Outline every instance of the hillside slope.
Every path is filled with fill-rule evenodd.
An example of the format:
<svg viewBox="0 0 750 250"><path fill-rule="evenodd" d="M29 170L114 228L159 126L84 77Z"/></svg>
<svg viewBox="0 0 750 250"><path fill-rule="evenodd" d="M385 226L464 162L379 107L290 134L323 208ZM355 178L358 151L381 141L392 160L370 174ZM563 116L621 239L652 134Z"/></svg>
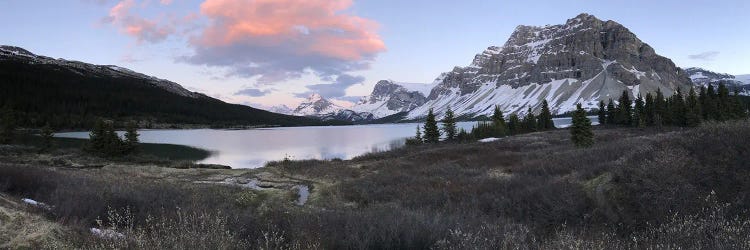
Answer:
<svg viewBox="0 0 750 250"><path fill-rule="evenodd" d="M320 125L324 123L316 119L278 114L241 105L231 104L194 92L187 91L178 84L137 73L114 66L103 66L38 56L20 48L4 46L0 48L0 80L2 84L0 91L0 106L10 104L18 113L21 126L39 127L48 122L59 128L88 128L98 118L121 120L137 119L143 123L196 124L218 126L275 126Z"/></svg>

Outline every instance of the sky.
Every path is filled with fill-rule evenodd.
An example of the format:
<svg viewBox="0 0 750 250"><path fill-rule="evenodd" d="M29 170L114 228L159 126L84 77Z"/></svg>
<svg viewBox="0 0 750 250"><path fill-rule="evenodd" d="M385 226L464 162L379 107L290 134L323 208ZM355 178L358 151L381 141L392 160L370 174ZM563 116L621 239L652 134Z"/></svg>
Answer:
<svg viewBox="0 0 750 250"><path fill-rule="evenodd" d="M1 0L0 5L0 44L18 46L37 54L104 65L118 65L146 74L176 82L191 90L201 92L228 102L264 108L276 105L294 107L312 93L318 93L340 105L348 106L370 92L377 81L385 79L414 83L430 83L441 73L470 63L474 55L493 45L503 45L517 25L534 25L561 24L581 13L591 14L603 20L614 20L624 25L663 56L670 58L680 67L701 67L714 71L733 74L750 74L750 0L685 1L604 1L582 0L555 1L421 0L53 0Z"/></svg>

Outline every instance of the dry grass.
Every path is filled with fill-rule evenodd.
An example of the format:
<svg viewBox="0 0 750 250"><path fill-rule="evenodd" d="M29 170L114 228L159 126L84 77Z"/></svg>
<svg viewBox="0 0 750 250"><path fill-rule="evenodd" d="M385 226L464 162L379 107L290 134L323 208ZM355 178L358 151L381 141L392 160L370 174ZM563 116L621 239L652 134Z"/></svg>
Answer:
<svg viewBox="0 0 750 250"><path fill-rule="evenodd" d="M74 170L15 164L0 164L0 191L19 196L29 195L56 206L50 215L74 227L98 226L96 219L101 219L104 227L124 231L129 239L122 241L105 241L76 238L72 241L82 246L99 246L123 248L171 248L195 246L220 249L244 248L331 249L518 249L747 248L750 244L750 221L746 212L750 204L750 121L707 125L692 129L596 129L596 146L585 149L573 147L566 129L515 136L489 143L424 145L367 155L348 161L280 161L258 170L161 169L151 166L109 166L99 169ZM205 180L209 183L254 178L277 188L250 190L231 185L195 184L194 180ZM294 206L295 194L279 188L303 183L311 188L311 198L305 206ZM221 240L213 241L201 236L210 236Z"/></svg>

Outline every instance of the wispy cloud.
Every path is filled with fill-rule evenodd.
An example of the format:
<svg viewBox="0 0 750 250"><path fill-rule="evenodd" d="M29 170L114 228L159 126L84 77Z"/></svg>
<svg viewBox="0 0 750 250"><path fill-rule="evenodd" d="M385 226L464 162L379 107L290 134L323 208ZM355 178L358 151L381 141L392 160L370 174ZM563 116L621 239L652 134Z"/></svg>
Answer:
<svg viewBox="0 0 750 250"><path fill-rule="evenodd" d="M361 76L353 76L346 74L342 74L337 77L333 83L327 84L315 84L306 86L310 91L305 92L296 94L297 97L306 97L313 93L317 93L327 98L335 98L344 97L346 94L346 89L351 86L357 84L361 83L366 79Z"/></svg>
<svg viewBox="0 0 750 250"><path fill-rule="evenodd" d="M236 92L235 95L243 95L253 97L259 97L267 95L267 94L271 92L268 90L264 90L253 88L247 88Z"/></svg>
<svg viewBox="0 0 750 250"><path fill-rule="evenodd" d="M688 57L693 60L712 61L721 53L717 51L706 51L708 52L697 53L699 54L689 55Z"/></svg>

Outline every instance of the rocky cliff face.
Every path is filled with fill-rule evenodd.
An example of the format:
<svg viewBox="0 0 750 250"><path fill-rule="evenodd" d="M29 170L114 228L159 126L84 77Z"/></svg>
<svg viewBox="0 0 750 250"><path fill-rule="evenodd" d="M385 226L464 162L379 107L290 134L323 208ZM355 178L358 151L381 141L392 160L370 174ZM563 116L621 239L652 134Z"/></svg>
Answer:
<svg viewBox="0 0 750 250"><path fill-rule="evenodd" d="M402 84L397 83L391 80L381 80L375 85L372 94L362 99L351 109L358 112L367 112L373 114L376 118L380 118L402 112L407 112L416 108L425 103L427 99L423 93L417 90L410 90ZM416 84L410 84L409 87L418 85ZM424 87L429 85L422 84Z"/></svg>
<svg viewBox="0 0 750 250"><path fill-rule="evenodd" d="M652 92L658 89L669 95L679 87L687 88L692 84L687 74L667 58L657 55L652 47L640 40L625 27L614 21L603 21L591 15L582 14L562 24L541 27L527 26L518 26L503 46L493 46L476 56L468 67L455 67L452 71L440 75L435 81L436 87L430 92L426 103L411 111L407 117L411 119L423 117L431 107L440 115L449 106L458 114L474 116L491 114L494 105L499 105L506 114L523 112L529 107L537 111L542 100L547 99L554 113L562 113L573 110L576 103L582 103L585 108L595 108L599 100L617 99L625 89L634 96L644 92Z"/></svg>

